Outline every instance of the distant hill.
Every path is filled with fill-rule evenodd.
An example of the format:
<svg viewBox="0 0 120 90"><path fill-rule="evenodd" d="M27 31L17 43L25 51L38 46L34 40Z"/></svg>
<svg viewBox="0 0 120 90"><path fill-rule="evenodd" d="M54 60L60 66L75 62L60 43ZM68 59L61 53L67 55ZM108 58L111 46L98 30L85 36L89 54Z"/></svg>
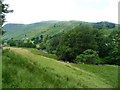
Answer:
<svg viewBox="0 0 120 90"><path fill-rule="evenodd" d="M96 28L101 29L103 27L114 28L115 26L115 24L107 22L90 23L87 22L77 21L43 21L41 22L29 24L7 24L3 26L5 27L3 27L6 33L3 35L3 39L8 39L8 40L12 38L16 40L29 39L42 35L48 35L52 36L56 34L63 33L61 32L66 32L76 27L77 26L84 24L92 25Z"/></svg>
<svg viewBox="0 0 120 90"><path fill-rule="evenodd" d="M19 39L31 38L35 36L38 36L42 34L45 35L50 34L48 35L53 35L61 32L70 30L70 29L75 27L81 23L80 21L72 21L68 22L62 21L44 21L42 22L30 24L6 24L4 27L5 32L6 32L3 37L3 39L8 39L12 38L20 40Z"/></svg>

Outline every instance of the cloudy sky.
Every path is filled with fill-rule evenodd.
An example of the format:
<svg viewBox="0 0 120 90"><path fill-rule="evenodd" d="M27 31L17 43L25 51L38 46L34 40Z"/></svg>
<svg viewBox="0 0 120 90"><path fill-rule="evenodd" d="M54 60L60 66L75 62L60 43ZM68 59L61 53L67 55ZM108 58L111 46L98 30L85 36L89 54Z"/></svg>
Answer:
<svg viewBox="0 0 120 90"><path fill-rule="evenodd" d="M13 9L14 11L13 13L9 14L7 14L6 18L8 22L6 23L22 23L26 24L43 21L54 20L75 20L91 22L106 21L115 22L113 23L118 23L118 1L120 0L7 0L3 3L6 3L10 5L10 9Z"/></svg>

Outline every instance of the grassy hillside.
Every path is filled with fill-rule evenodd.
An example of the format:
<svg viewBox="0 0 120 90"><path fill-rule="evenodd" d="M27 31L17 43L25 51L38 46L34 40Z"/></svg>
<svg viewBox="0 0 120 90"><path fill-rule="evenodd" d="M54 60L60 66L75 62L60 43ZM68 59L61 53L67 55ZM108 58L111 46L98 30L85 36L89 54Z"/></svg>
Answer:
<svg viewBox="0 0 120 90"><path fill-rule="evenodd" d="M78 68L88 71L88 72L93 73L98 76L105 79L107 83L115 87L119 86L118 85L118 66L110 65L94 65L80 64L70 64Z"/></svg>
<svg viewBox="0 0 120 90"><path fill-rule="evenodd" d="M30 24L24 24L26 25L22 24L6 24L4 27L4 28L6 32L3 36L3 39L8 39L13 38L19 40L28 38L29 39L33 38L31 37L36 37L42 35L51 35L51 36L62 32L66 32L66 31L70 30L75 27L84 22L76 21L68 21L70 22L64 21L44 21L42 22Z"/></svg>
<svg viewBox="0 0 120 90"><path fill-rule="evenodd" d="M114 24L110 25L112 24L108 22L105 22L91 23L79 21L43 21L41 22L29 24L7 24L3 26L5 27L3 27L6 32L3 36L3 39L11 39L11 38L19 40L24 39L30 39L34 37L36 37L42 35L47 35L51 36L64 32L66 32L76 27L77 26L88 24L86 25L92 25L96 28L100 28L100 27L104 28L108 27L106 28L112 29L112 25ZM108 30L104 30L106 34L107 32L108 34Z"/></svg>
<svg viewBox="0 0 120 90"><path fill-rule="evenodd" d="M35 50L32 49L32 53L30 49L16 48L8 47L10 48L4 48L3 55L3 64L2 68L3 68L2 72L3 76L3 88L8 87L18 87L25 88L32 87L36 88L40 87L45 88L43 87L54 88L62 87L67 88L76 88L74 87L80 88L78 87L87 88L107 88L116 87L117 85L117 83L109 83L110 80L115 81L116 81L117 74L112 74L115 73L116 73L117 66L109 66L112 69L106 69L109 67L107 66L101 66L101 69L99 67L99 70L101 70L103 69L105 74L107 75L105 76L101 75L99 75L100 72L98 72L97 66L89 66L88 65L89 69L85 69L85 68L87 65L80 66L80 67L76 65L75 66L68 63L61 62L51 58L49 58ZM97 71L93 72L93 67L95 67L96 69L95 70ZM110 70L115 70L111 72ZM109 80L107 76L108 75L109 76ZM101 72L103 73L102 71Z"/></svg>

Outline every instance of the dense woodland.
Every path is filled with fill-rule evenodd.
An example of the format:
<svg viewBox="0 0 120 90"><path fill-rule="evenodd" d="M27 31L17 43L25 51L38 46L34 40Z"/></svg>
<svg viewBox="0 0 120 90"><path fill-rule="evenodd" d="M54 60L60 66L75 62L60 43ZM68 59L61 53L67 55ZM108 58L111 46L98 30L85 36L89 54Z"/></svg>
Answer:
<svg viewBox="0 0 120 90"><path fill-rule="evenodd" d="M3 44L5 45L21 47L35 48L39 49L44 50L49 53L57 55L59 58L59 60L77 63L97 64L114 64L119 65L120 63L120 54L119 50L120 46L119 47L120 36L120 32L117 25L113 23L107 22L99 22L97 23L85 24L81 24L81 23L72 29L66 32L63 31L63 32L53 35L49 35L49 34L44 35L40 34L40 36L36 36L30 39L18 40L16 40L13 38L5 40L3 40ZM55 24L54 23L53 28L55 28L58 26ZM27 35L24 36L27 37Z"/></svg>

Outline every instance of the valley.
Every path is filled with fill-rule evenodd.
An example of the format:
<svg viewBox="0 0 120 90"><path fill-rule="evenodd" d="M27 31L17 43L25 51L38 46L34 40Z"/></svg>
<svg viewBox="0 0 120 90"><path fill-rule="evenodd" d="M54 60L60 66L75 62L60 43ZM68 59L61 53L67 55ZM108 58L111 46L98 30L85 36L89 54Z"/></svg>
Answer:
<svg viewBox="0 0 120 90"><path fill-rule="evenodd" d="M118 68L120 64L119 42L119 38L120 31L117 29L119 25L109 22L98 22L94 23L90 22L74 21L45 21L36 23L28 24L7 24L3 26L5 32L2 39L3 48L2 55L2 87L5 88L118 88Z"/></svg>

